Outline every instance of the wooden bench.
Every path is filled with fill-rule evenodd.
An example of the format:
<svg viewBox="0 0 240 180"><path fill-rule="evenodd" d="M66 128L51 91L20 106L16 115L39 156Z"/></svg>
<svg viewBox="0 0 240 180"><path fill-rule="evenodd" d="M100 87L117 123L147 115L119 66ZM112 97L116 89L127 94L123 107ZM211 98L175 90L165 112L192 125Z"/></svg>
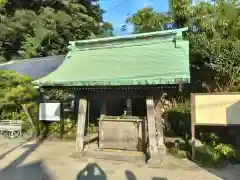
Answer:
<svg viewBox="0 0 240 180"><path fill-rule="evenodd" d="M19 120L0 120L0 135L6 136L10 138L13 138L21 136L22 127L21 125L21 121Z"/></svg>

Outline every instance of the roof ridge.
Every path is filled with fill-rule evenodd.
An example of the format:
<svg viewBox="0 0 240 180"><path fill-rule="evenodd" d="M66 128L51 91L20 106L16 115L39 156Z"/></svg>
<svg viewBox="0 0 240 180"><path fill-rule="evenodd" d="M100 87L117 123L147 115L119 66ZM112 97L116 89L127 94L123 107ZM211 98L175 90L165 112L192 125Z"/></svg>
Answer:
<svg viewBox="0 0 240 180"><path fill-rule="evenodd" d="M174 43L174 39L158 39L158 41L153 41L141 42L143 41L139 42L135 42L122 44L123 43L115 44L109 44L98 46L100 45L94 46L90 45L92 46L82 47L80 45L79 49L78 47L73 47L73 50L78 51L94 50L99 49L108 49L127 47L143 46L146 45L152 45L162 43L160 42ZM174 48L174 45L173 46Z"/></svg>
<svg viewBox="0 0 240 180"><path fill-rule="evenodd" d="M74 44L77 45L93 43L97 43L113 41L122 40L142 38L146 37L159 36L175 34L178 34L188 30L188 28L181 28L179 29L167 30L163 31L159 31L147 33L133 34L121 36L110 37L104 38L99 38L86 40L74 41L70 41L70 45Z"/></svg>

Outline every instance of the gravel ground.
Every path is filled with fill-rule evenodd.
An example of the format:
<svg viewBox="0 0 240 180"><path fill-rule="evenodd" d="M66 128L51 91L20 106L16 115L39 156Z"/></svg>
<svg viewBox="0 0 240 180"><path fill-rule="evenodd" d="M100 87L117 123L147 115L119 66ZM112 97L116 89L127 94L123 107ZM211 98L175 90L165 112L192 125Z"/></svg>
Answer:
<svg viewBox="0 0 240 180"><path fill-rule="evenodd" d="M220 179L227 180L237 180L240 175L240 166L230 166L220 170L206 169L201 168L187 160L181 160L170 157L166 157L164 161L166 165L160 168L151 168L146 165L137 165L133 163L110 161L96 159L93 157L89 158L85 157L79 158L72 158L71 156L75 150L75 141L57 141L59 140L39 142L35 141L30 141L26 143L22 143L26 140L20 139L9 140L0 138L0 180L125 180L194 180L216 180Z"/></svg>

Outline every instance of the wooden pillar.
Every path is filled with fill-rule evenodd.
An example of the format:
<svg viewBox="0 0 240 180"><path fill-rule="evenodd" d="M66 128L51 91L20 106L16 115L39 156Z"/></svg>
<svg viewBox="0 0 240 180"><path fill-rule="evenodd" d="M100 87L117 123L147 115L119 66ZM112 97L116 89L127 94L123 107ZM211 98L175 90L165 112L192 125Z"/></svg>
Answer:
<svg viewBox="0 0 240 180"><path fill-rule="evenodd" d="M86 119L87 105L87 99L81 99L79 100L78 117L77 127L76 142L76 150L77 152L81 152L83 150L84 146L84 135Z"/></svg>
<svg viewBox="0 0 240 180"><path fill-rule="evenodd" d="M151 159L155 158L158 154L157 144L156 137L156 125L154 115L154 100L152 96L146 98L147 114L148 129L149 149L149 154Z"/></svg>
<svg viewBox="0 0 240 180"><path fill-rule="evenodd" d="M64 135L64 121L63 117L60 121L60 139L63 139Z"/></svg>
<svg viewBox="0 0 240 180"><path fill-rule="evenodd" d="M132 116L132 99L128 98L126 101L126 111L127 115Z"/></svg>
<svg viewBox="0 0 240 180"><path fill-rule="evenodd" d="M106 101L104 101L106 100L102 101L101 110L101 115L106 115L107 114L106 105Z"/></svg>
<svg viewBox="0 0 240 180"><path fill-rule="evenodd" d="M195 119L196 121L195 116L195 106L194 108L195 104L195 96L192 92L191 94L191 137L192 143L191 141L192 149L192 161L195 161L195 139L196 141L195 136Z"/></svg>
<svg viewBox="0 0 240 180"><path fill-rule="evenodd" d="M60 139L63 139L64 133L64 112L63 114L64 110L63 107L64 109L63 102L61 102L60 107L60 119L61 117L60 122Z"/></svg>
<svg viewBox="0 0 240 180"><path fill-rule="evenodd" d="M236 145L237 149L240 149L240 132L238 131L237 130L236 139Z"/></svg>

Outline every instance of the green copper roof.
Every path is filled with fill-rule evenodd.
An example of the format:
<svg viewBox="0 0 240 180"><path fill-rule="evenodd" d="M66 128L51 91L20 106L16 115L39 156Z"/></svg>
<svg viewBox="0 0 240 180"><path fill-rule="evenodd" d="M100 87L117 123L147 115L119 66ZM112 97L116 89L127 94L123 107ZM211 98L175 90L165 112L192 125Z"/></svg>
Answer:
<svg viewBox="0 0 240 180"><path fill-rule="evenodd" d="M185 40L182 40L182 32L187 29L177 29L179 30L164 31L134 35L87 40L71 42L70 41L69 52L65 60L59 68L43 78L33 81L34 84L45 86L85 86L108 85L140 85L163 84L172 84L179 83L179 81L189 82L190 77L189 66L189 42Z"/></svg>

